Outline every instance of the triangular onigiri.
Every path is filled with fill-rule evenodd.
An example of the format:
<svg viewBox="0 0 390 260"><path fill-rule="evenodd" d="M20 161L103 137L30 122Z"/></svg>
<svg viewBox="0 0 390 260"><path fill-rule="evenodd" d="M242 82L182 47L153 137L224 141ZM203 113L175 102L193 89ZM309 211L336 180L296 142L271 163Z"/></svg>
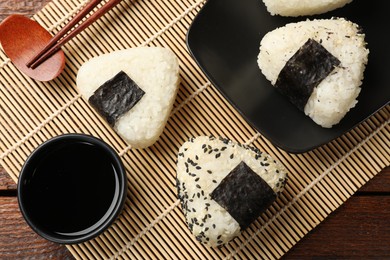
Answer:
<svg viewBox="0 0 390 260"><path fill-rule="evenodd" d="M77 76L77 87L82 95L116 131L120 135L134 148L145 148L156 142L163 130L167 121L177 94L179 79L179 61L171 50L159 47L141 47L117 51L93 58L81 66Z"/></svg>
<svg viewBox="0 0 390 260"><path fill-rule="evenodd" d="M310 93L305 93L304 107L298 107L315 122L320 125L327 128L339 123L349 110L357 104L357 98L360 92L366 64L367 64L369 51L366 47L365 36L358 25L341 18L327 19L309 20L295 23L291 23L267 33L261 41L258 62L260 68L265 77L280 91L281 77L285 78L283 84L284 91L280 92L296 105L298 97L293 95L309 91L310 87ZM308 62L301 60L294 64L290 64L300 53L305 45L321 46L321 51L314 51L310 54L305 55L312 60ZM327 67L325 57L336 60L331 64L332 68L319 81L310 76L315 75L315 69L323 70ZM304 77L311 81L316 81L314 86L293 86L295 82L304 83ZM288 63L291 69L290 74L292 78L286 78L284 71ZM309 66L305 68L300 66L305 63ZM313 73L307 77L307 72ZM294 88L298 90L294 94Z"/></svg>
<svg viewBox="0 0 390 260"><path fill-rule="evenodd" d="M287 181L287 171L283 165L275 160L269 155L253 147L237 143L221 137L205 136L191 138L181 146L178 153L176 186L184 215L189 229L198 242L211 247L220 246L227 243L242 232L263 213L264 213L282 191Z"/></svg>
<svg viewBox="0 0 390 260"><path fill-rule="evenodd" d="M340 8L349 3L353 0L263 0L266 6L268 11L273 15L290 16L300 16L309 15L320 14Z"/></svg>

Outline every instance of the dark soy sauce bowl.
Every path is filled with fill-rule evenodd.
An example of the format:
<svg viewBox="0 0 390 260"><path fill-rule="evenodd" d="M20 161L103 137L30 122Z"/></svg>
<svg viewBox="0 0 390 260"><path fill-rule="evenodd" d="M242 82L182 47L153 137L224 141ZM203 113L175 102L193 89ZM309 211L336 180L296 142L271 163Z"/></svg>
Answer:
<svg viewBox="0 0 390 260"><path fill-rule="evenodd" d="M74 244L84 242L98 236L114 222L122 210L126 199L127 187L126 171L118 154L105 142L92 136L81 134L65 134L53 138L40 145L27 159L20 173L18 185L18 200L20 209L26 221L35 232L47 240L63 244Z"/></svg>

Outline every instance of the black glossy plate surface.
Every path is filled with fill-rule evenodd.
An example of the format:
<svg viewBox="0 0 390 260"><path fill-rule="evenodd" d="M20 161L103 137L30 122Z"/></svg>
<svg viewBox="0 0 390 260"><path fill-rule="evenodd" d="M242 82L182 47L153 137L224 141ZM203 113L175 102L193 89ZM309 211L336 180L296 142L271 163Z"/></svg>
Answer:
<svg viewBox="0 0 390 260"><path fill-rule="evenodd" d="M300 153L308 151L333 140L363 121L390 101L390 57L389 36L387 32L389 1L375 1L375 5L369 0L356 0L340 9L318 16L292 18L276 16L271 16L261 0L209 0L202 8L193 22L187 36L187 46L198 64L210 80L245 118L263 135L275 145L291 153ZM257 57L261 39L268 32L288 23L317 18L330 18L332 17L343 17L358 24L363 28L370 51L368 64L365 73L365 77L357 106L350 111L339 124L330 129L320 127L296 108L284 97L277 92L262 74L257 64Z"/></svg>

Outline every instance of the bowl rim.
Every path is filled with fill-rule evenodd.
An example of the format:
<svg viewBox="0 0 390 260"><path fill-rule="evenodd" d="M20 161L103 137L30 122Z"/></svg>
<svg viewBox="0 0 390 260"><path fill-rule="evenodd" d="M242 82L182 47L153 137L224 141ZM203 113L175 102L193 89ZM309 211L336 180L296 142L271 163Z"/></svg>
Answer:
<svg viewBox="0 0 390 260"><path fill-rule="evenodd" d="M123 209L127 193L127 181L126 170L120 157L110 145L101 139L91 135L75 133L68 134L61 134L45 141L34 149L24 162L18 178L17 191L17 197L19 208L23 217L29 226L40 236L50 241L61 244L75 244L87 241L96 237L105 231L117 218ZM23 180L27 176L30 163L34 158L39 157L41 152L45 150L49 146L56 142L62 141L65 140L83 141L97 145L105 151L112 159L117 169L116 173L118 178L119 184L116 190L119 190L117 199L116 199L114 207L111 208L109 212L109 216L101 223L86 233L82 235L68 236L66 237L47 232L43 229L31 219L31 214L26 210L26 206L23 201Z"/></svg>

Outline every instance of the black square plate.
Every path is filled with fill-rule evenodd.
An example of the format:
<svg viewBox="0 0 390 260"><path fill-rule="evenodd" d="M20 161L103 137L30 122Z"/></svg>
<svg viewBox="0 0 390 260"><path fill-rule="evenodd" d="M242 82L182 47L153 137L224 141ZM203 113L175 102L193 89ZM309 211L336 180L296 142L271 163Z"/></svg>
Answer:
<svg viewBox="0 0 390 260"><path fill-rule="evenodd" d="M389 37L387 30L388 19L389 1L380 1L356 0L340 9L321 15L306 17L291 17L271 16L261 0L208 0L195 18L187 35L187 46L198 64L210 80L244 117L249 122L263 135L275 145L291 153L300 153L308 151L333 140L357 125L384 106L390 102L390 58ZM330 129L320 127L295 107L284 97L277 92L262 74L257 64L257 58L261 39L268 32L292 22L302 21L308 19L330 18L333 17L343 17L361 26L366 35L366 39L370 53L361 92L358 98L359 102L343 119L339 124Z"/></svg>

